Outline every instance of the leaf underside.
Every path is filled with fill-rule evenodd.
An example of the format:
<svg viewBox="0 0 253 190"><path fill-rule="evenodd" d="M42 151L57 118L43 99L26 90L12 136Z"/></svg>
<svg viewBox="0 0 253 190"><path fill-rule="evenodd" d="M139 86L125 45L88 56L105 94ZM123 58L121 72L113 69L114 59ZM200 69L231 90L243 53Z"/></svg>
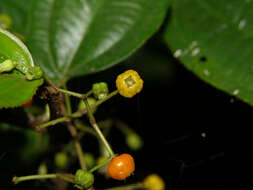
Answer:
<svg viewBox="0 0 253 190"><path fill-rule="evenodd" d="M252 105L253 105L253 53L253 11L253 1L248 0L242 1L234 0L226 1L214 0L210 1L196 0L182 0L178 1L173 1L171 19L165 32L165 39L168 45L173 51L175 56L190 70L202 79L216 87L231 94Z"/></svg>

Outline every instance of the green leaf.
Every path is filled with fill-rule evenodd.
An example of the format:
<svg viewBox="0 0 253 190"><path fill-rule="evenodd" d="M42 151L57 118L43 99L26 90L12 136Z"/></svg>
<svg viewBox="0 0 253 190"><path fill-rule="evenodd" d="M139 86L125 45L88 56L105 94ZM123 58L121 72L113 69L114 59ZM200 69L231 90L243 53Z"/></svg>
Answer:
<svg viewBox="0 0 253 190"><path fill-rule="evenodd" d="M28 101L35 93L38 87L39 86L43 83L43 79L37 80L29 81L19 75L4 74L2 75L1 73L0 78L0 108L3 108L16 107L21 105Z"/></svg>
<svg viewBox="0 0 253 190"><path fill-rule="evenodd" d="M19 106L23 104L29 100L35 93L37 88L43 83L43 79L35 80L30 81L26 80L25 75L22 74L16 71L9 73L0 73L0 108L6 108ZM10 59L14 62L32 67L35 66L32 58L28 50L24 44L20 40L10 33L4 30L0 29L0 55L1 59L3 58Z"/></svg>
<svg viewBox="0 0 253 190"><path fill-rule="evenodd" d="M0 13L2 13L6 14L11 17L13 21L13 25L11 29L10 30L18 33L22 35L24 35L26 32L26 25L27 13L29 6L30 3L28 2L31 0L1 0L0 11Z"/></svg>
<svg viewBox="0 0 253 190"><path fill-rule="evenodd" d="M170 0L160 0L158 1L148 0L63 0L59 1L55 0L33 0L29 18L30 22L28 27L29 33L28 38L29 46L36 62L40 64L43 69L54 82L59 85L73 77L84 75L100 71L110 67L121 61L131 54L159 29L166 14Z"/></svg>
<svg viewBox="0 0 253 190"><path fill-rule="evenodd" d="M173 51L175 56L190 70L205 81L218 88L231 94L252 105L253 105L253 61L252 63L253 55L253 11L253 1L247 0L240 1L236 0L231 0L227 1L223 0L182 0L178 1L173 1L171 19L168 24L165 34L165 38L168 45Z"/></svg>

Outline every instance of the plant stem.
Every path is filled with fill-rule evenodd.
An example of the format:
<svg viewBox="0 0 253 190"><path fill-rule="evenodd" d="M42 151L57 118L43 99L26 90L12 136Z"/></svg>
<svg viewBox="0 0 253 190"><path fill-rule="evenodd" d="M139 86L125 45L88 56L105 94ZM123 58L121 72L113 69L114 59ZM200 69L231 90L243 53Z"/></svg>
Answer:
<svg viewBox="0 0 253 190"><path fill-rule="evenodd" d="M119 120L117 120L115 124L115 125L118 129L122 131L122 133L125 133L123 134L128 135L132 133L136 133L130 128L129 128L127 124Z"/></svg>
<svg viewBox="0 0 253 190"><path fill-rule="evenodd" d="M79 161L80 165L83 170L87 170L87 169L84 158L84 154L81 146L79 141L77 140L75 140L75 145Z"/></svg>
<svg viewBox="0 0 253 190"><path fill-rule="evenodd" d="M89 133L97 137L97 134L92 127L91 129L90 127L85 125L79 120L75 120L74 123L76 127L80 130L84 132Z"/></svg>
<svg viewBox="0 0 253 190"><path fill-rule="evenodd" d="M91 173L102 167L108 163L109 161L110 163L111 158L107 159L101 163L95 166L88 171L91 172Z"/></svg>
<svg viewBox="0 0 253 190"><path fill-rule="evenodd" d="M114 91L109 94L104 98L100 100L97 101L95 105L96 106L98 106L109 99L116 95L117 95L118 91L119 90L116 90Z"/></svg>
<svg viewBox="0 0 253 190"><path fill-rule="evenodd" d="M84 96L84 94L82 94L74 92L64 89L57 88L56 90L63 93L67 95L76 96L74 97L81 98L81 100Z"/></svg>
<svg viewBox="0 0 253 190"><path fill-rule="evenodd" d="M57 119L44 123L38 126L38 128L44 128L55 125L62 122L69 121L71 117L67 116L65 117L57 118Z"/></svg>
<svg viewBox="0 0 253 190"><path fill-rule="evenodd" d="M67 126L71 134L74 139L75 149L76 147L77 154L81 168L84 170L87 170L86 163L85 165L85 160L83 158L84 154L80 143L78 139L77 138L77 131L75 127L70 123L72 122L68 122ZM69 96L65 94L65 97L66 103L67 101L70 105L68 106L67 107L67 114L71 114L71 110L70 98Z"/></svg>
<svg viewBox="0 0 253 190"><path fill-rule="evenodd" d="M82 99L85 97L87 97L91 95L93 91L91 90L85 94L83 94L67 90L68 89L64 88L66 89L56 88L56 90L65 94L69 95Z"/></svg>
<svg viewBox="0 0 253 190"><path fill-rule="evenodd" d="M73 113L72 112L71 102L69 97L65 95L65 102L68 113L69 114ZM67 85L65 83L64 85L64 89L67 89Z"/></svg>
<svg viewBox="0 0 253 190"><path fill-rule="evenodd" d="M54 174L50 174L38 175L33 175L17 177L18 176L13 177L12 181L13 181L14 184L18 184L20 182L31 180L36 180L51 179L58 178L63 180L67 182L69 182L75 184L74 180L73 182L73 177L69 177L68 175L73 175L71 174L63 174L58 173ZM76 184L77 188L82 189L78 184L77 186Z"/></svg>
<svg viewBox="0 0 253 190"><path fill-rule="evenodd" d="M96 122L95 118L92 113L91 109L88 102L86 98L85 97L84 102L85 104L87 109L90 122L94 129L97 133L101 140L105 146L110 155L110 157L113 157L114 155L114 153L108 142L101 131Z"/></svg>
<svg viewBox="0 0 253 190"><path fill-rule="evenodd" d="M143 189L143 185L140 183L135 183L137 184L133 184L121 186L109 188L103 189L104 190L130 190L139 189Z"/></svg>
<svg viewBox="0 0 253 190"><path fill-rule="evenodd" d="M55 178L58 176L55 174L46 174L42 175L31 175L27 176L15 177L17 176L13 177L13 178L12 180L14 184L18 184L19 182L31 180L46 179Z"/></svg>
<svg viewBox="0 0 253 190"><path fill-rule="evenodd" d="M73 118L77 118L81 117L86 114L87 114L87 109L83 110L78 110L78 111L68 115L69 116L66 116L59 118L56 119L42 124L37 127L39 128L44 128L55 125L59 123L68 121ZM103 103L104 102L117 94L119 92L116 90L111 93L105 98L101 100L98 100L95 105L91 106L92 109L94 109L93 106L96 107ZM89 93L88 91L87 95Z"/></svg>
<svg viewBox="0 0 253 190"><path fill-rule="evenodd" d="M44 73L44 76L43 76L48 83L49 84L55 89L57 89L56 85L52 82L50 78Z"/></svg>

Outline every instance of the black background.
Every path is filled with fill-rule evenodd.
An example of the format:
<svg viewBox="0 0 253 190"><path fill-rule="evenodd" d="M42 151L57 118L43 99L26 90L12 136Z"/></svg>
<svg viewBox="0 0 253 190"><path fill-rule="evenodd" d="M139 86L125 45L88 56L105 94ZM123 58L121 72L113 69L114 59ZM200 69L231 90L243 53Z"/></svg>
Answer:
<svg viewBox="0 0 253 190"><path fill-rule="evenodd" d="M143 179L147 174L156 173L162 176L166 183L166 189L176 190L185 189L224 189L227 184L237 184L242 189L248 189L248 179L243 168L247 166L247 148L249 133L249 122L253 113L251 107L237 99L216 89L202 81L189 71L184 68L181 63L174 59L165 45L152 39L145 46L168 57L170 68L173 68L173 74L162 80L150 79L144 71L139 71L144 80L144 87L142 92L132 99L128 99L118 96L102 105L96 115L98 120L110 117L119 118L128 124L144 138L144 148L137 152L133 152L125 145L124 138L118 131L113 129L109 139L116 153L129 152L135 157L136 165L136 173L124 182L116 182L112 180L108 180L96 173L95 186L102 188L136 182ZM67 131L57 128L49 131L54 137L55 146L47 154L27 163L20 162L16 152L22 146L15 143L20 141L5 133L1 132L0 137L1 148L0 157L0 190L15 189L49 189L53 187L44 182L24 182L14 186L11 182L13 175L26 175L33 174L37 169L39 163L44 159L52 159L54 153L61 148L61 144L66 142L70 137ZM123 63L108 70L89 76L72 80L69 84L70 89L75 91L84 92L89 89L91 83L101 81L107 81L111 90L115 89L114 80L119 73L130 68L135 68L138 63L130 65ZM234 157L239 157L239 161L225 166L224 153L224 131L229 135L232 130L237 132L232 138L235 145L231 151ZM22 123L22 109L18 108L14 110L0 110L0 121L9 121ZM88 139L87 146L90 151L97 152L97 146L92 139ZM39 98L35 98L35 104L44 103ZM226 181L224 172L231 168ZM242 172L234 175L235 169ZM77 164L70 169L76 170Z"/></svg>

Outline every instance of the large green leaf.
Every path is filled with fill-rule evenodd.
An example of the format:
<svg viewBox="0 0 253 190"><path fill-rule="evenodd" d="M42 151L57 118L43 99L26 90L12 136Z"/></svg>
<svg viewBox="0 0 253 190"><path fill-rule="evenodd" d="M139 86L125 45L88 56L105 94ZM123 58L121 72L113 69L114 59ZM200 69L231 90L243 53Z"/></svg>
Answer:
<svg viewBox="0 0 253 190"><path fill-rule="evenodd" d="M42 67L49 77L59 85L72 77L83 75L99 71L107 68L119 62L128 56L144 43L148 38L158 30L166 14L170 0L161 0L157 1L151 0L61 0L33 0L29 17L30 21L29 26L28 44L35 59Z"/></svg>
<svg viewBox="0 0 253 190"><path fill-rule="evenodd" d="M24 35L26 31L26 27L27 11L29 7L29 1L31 0L0 0L0 13L3 13L8 15L12 18L13 22L13 26L10 30L18 33Z"/></svg>
<svg viewBox="0 0 253 190"><path fill-rule="evenodd" d="M37 88L43 83L43 79L28 81L23 74L15 71L10 73L4 73L0 74L0 108L4 108L13 107L19 106L28 101L35 93ZM10 33L4 30L0 29L0 58L5 57L3 58L10 59L14 62L25 65L34 66L33 60L28 50L24 44L20 40Z"/></svg>
<svg viewBox="0 0 253 190"><path fill-rule="evenodd" d="M174 54L188 69L192 71L202 79L216 87L238 97L248 103L253 105L253 53L253 1L248 0L178 0L173 2L171 18L165 33L165 38L169 47L173 50Z"/></svg>

